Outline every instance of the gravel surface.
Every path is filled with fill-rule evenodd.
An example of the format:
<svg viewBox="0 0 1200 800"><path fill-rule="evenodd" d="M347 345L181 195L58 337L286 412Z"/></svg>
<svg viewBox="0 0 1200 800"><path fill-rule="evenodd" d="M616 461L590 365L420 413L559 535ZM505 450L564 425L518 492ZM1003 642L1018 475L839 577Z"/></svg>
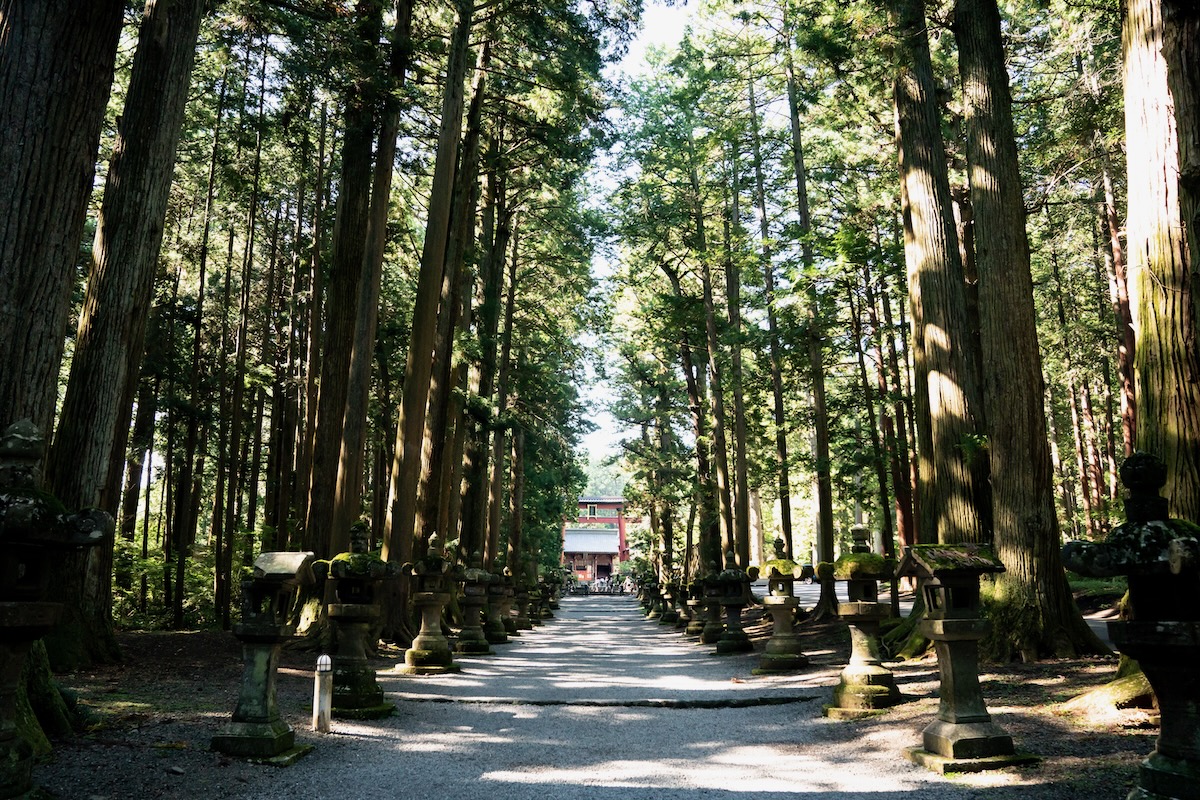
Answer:
<svg viewBox="0 0 1200 800"><path fill-rule="evenodd" d="M476 800L685 800L744 797L773 800L817 794L825 798L1069 798L1125 798L1139 762L1153 748L1154 718L1136 709L1081 719L1056 713L1056 704L1112 677L1114 658L986 667L980 681L993 718L1013 735L1018 748L1044 757L1036 766L945 778L909 763L902 755L936 714L937 666L931 658L891 665L908 702L868 721L833 722L820 715L847 655L845 628L806 625L806 650L813 663L808 670L789 676L752 676L758 654L718 657L675 630L644 619L630 597L566 597L556 617L487 657L462 658L458 675L413 677L391 673L403 654L385 651L378 662L379 681L399 709L392 718L369 722L335 721L331 735L309 732L312 655L285 652L279 680L279 705L301 742L316 745L313 752L286 769L244 762L209 751L209 739L233 711L240 672L239 646L230 634L126 634L126 664L64 678L93 716L88 733L58 744L52 760L35 768L35 781L53 797L91 800L134 798L292 798ZM748 628L761 647L770 626L762 622Z"/></svg>

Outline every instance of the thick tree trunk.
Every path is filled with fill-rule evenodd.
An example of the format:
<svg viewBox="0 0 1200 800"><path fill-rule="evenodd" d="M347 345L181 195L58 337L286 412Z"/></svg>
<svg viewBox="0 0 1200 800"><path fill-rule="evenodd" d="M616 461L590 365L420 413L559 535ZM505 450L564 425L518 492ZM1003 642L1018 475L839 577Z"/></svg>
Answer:
<svg viewBox="0 0 1200 800"><path fill-rule="evenodd" d="M372 145L375 138L377 95L366 77L346 89L342 166L332 259L328 277L318 402L303 548L315 551L319 559L336 555L335 541L348 541L348 530L338 536L335 505L342 454L344 425L350 393L350 372L354 351L369 235L369 219L372 196ZM382 26L382 0L361 0L357 7L355 58L361 69L369 69L378 62L377 44ZM309 335L317 335L318 325Z"/></svg>
<svg viewBox="0 0 1200 800"><path fill-rule="evenodd" d="M1170 499L1171 516L1200 521L1200 356L1197 334L1195 239L1196 107L1194 62L1184 71L1185 59L1195 54L1196 42L1186 31L1195 32L1194 11L1184 12L1184 3L1153 0L1128 0L1123 32L1126 135L1129 152L1138 154L1128 159L1128 244L1130 302L1137 339L1135 358L1138 416L1136 448L1160 456L1167 465L1167 483L1162 493Z"/></svg>
<svg viewBox="0 0 1200 800"><path fill-rule="evenodd" d="M382 557L388 560L406 561L412 551L417 512L417 491L422 465L422 452L439 312L439 299L449 231L464 107L464 80L468 64L471 21L474 7L470 0L456 0L457 18L448 56L438 144L410 336L389 492L389 512Z"/></svg>
<svg viewBox="0 0 1200 800"><path fill-rule="evenodd" d="M733 256L732 221L740 219L739 187L737 177L737 155L735 151L731 156L732 187L729 211L724 222L725 273L726 281L726 310L730 333L730 391L733 409L734 494L733 498L735 551L740 565L746 567L751 564L750 519L750 498L747 457L747 430L742 351L741 283L740 269ZM753 84L750 90L751 113L754 113Z"/></svg>
<svg viewBox="0 0 1200 800"><path fill-rule="evenodd" d="M981 404L977 379L965 354L968 337L963 275L938 112L922 0L896 0L892 3L899 39L895 62L898 71L895 86L906 263L909 274L918 448L920 534L922 541L958 542L986 540L988 532L975 503L985 460L976 419Z"/></svg>
<svg viewBox="0 0 1200 800"><path fill-rule="evenodd" d="M720 341L716 327L716 317L706 232L699 180L693 151L690 178L692 201L694 247L699 259L708 357L708 372L710 409L713 418L712 433L713 458L719 518L722 532L722 549L725 554L735 550L732 503L726 434L727 428L723 394L724 390L720 358ZM693 149L689 139L689 151Z"/></svg>
<svg viewBox="0 0 1200 800"><path fill-rule="evenodd" d="M74 272L78 264L81 239L125 3L121 0L103 0L82 4L67 0L6 0L0 4L0 142L0 364L6 379L0 382L0 429L27 417L49 438Z"/></svg>
<svg viewBox="0 0 1200 800"><path fill-rule="evenodd" d="M362 493L367 440L372 369L375 354L387 223L391 206L391 191L401 112L395 94L405 82L411 51L412 2L400 1L393 33L389 91L384 92L382 121L375 156L359 283L355 324L347 376L347 396L343 419L329 547L332 554L350 551L350 528L362 512Z"/></svg>
<svg viewBox="0 0 1200 800"><path fill-rule="evenodd" d="M1027 661L1046 654L1064 658L1082 652L1100 653L1106 650L1083 621L1073 601L1060 560L1061 538L1055 509L1053 472L1044 413L1045 392L1038 346L1029 253L1009 87L1002 44L1000 15L996 0L957 0L954 28L959 49L959 65L964 99L971 199L977 222L974 228L986 412L991 474L993 526L996 553L1007 569L995 582L992 604L992 646L1002 657L1018 653Z"/></svg>

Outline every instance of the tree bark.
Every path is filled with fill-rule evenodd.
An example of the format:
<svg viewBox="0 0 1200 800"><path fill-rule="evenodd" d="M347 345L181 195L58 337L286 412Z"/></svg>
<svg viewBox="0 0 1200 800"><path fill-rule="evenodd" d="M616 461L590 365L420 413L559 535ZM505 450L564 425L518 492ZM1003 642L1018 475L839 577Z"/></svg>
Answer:
<svg viewBox="0 0 1200 800"><path fill-rule="evenodd" d="M978 271L980 336L985 373L983 381L991 475L993 527L996 553L1007 569L995 582L991 607L993 648L1003 657L1017 652L1027 661L1046 655L1070 658L1081 652L1101 653L1106 650L1084 622L1073 601L1060 560L1061 539L1055 507L1054 480L1044 413L1045 390L1038 345L1028 244L1008 78L1004 60L999 9L995 0L957 0L954 24L964 100L971 203L977 221L974 227L975 261Z"/></svg>
<svg viewBox="0 0 1200 800"><path fill-rule="evenodd" d="M412 551L417 512L417 487L421 472L425 422L433 364L440 294L450 222L464 106L464 82L469 56L469 37L474 6L470 0L456 0L457 19L448 56L439 137L415 302L389 490L388 515L383 552L383 559L406 561Z"/></svg>
<svg viewBox="0 0 1200 800"><path fill-rule="evenodd" d="M1170 499L1171 516L1200 521L1200 355L1197 342L1196 273L1194 241L1196 130L1194 80L1195 63L1191 62L1191 74L1182 74L1183 60L1195 53L1195 39L1187 46L1187 18L1181 3L1152 0L1128 0L1123 31L1126 139L1129 152L1138 154L1128 159L1128 248L1131 309L1137 340L1135 363L1138 412L1137 449L1159 455L1167 465L1167 482L1162 494ZM1164 8L1170 11L1168 25L1164 17ZM1189 220L1182 217L1186 210L1194 215Z"/></svg>
<svg viewBox="0 0 1200 800"><path fill-rule="evenodd" d="M353 358L367 248L372 190L372 145L375 138L377 92L365 76L346 88L342 165L333 251L326 290L324 347L321 359L319 394L304 537L304 549L313 550L319 558L328 558L340 551L334 550L336 532L335 505L342 454L344 425L350 393L350 371ZM382 0L360 0L356 7L355 61L368 72L376 65L382 21ZM348 531L341 537L348 542ZM318 327L309 333L317 336Z"/></svg>
<svg viewBox="0 0 1200 800"><path fill-rule="evenodd" d="M899 40L895 61L897 72L895 87L905 251L909 277L918 444L920 534L922 541L956 542L985 540L989 534L976 505L985 458L979 447L980 430L976 418L981 405L978 383L965 352L968 334L963 273L940 126L922 0L895 0L892 5Z"/></svg>

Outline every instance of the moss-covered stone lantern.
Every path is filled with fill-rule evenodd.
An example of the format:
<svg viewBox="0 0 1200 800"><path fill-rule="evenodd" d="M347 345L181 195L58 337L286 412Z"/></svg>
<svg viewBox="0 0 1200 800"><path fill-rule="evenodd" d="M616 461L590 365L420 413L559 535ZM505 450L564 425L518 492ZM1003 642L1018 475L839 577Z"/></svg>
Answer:
<svg viewBox="0 0 1200 800"><path fill-rule="evenodd" d="M688 611L688 617L684 631L687 636L700 636L704 630L705 618L704 580L693 578L687 583L687 600L685 604Z"/></svg>
<svg viewBox="0 0 1200 800"><path fill-rule="evenodd" d="M804 569L788 557L783 539L776 539L774 543L774 557L762 565L768 580L768 594L763 599L763 604L772 617L773 623L772 633L766 645L756 673L767 673L791 671L807 665L808 661L802 650L799 637L795 631L795 616L800 600L793 595L794 581L803 577Z"/></svg>
<svg viewBox="0 0 1200 800"><path fill-rule="evenodd" d="M286 763L311 750L311 746L296 748L293 729L280 717L276 699L276 679L281 644L293 636L295 630L288 618L299 587L313 582L313 554L308 552L269 552L261 554L254 564L252 576L242 583L242 620L233 627L233 633L243 644L243 675L238 700L231 722L224 725L212 739L212 748L228 755L251 758L278 759Z"/></svg>
<svg viewBox="0 0 1200 800"><path fill-rule="evenodd" d="M377 555L368 551L369 527L364 521L358 521L350 529L351 550L338 554L328 561L318 561L312 566L316 575L329 581L333 601L325 607L334 633L335 650L332 656L332 716L345 719L375 719L389 716L395 709L394 704L384 700L383 690L377 683L375 670L369 664L369 652L372 648L371 631L381 613L376 593L383 582L395 578L399 571L397 565L384 561Z"/></svg>
<svg viewBox="0 0 1200 800"><path fill-rule="evenodd" d="M9 426L0 439L0 797L24 796L32 786L33 747L17 730L17 691L25 661L34 642L50 631L60 615L61 604L49 601L51 566L64 550L95 546L113 536L113 519L101 510L87 509L71 515L54 496L40 489L40 468L45 442L33 423L26 419Z"/></svg>
<svg viewBox="0 0 1200 800"><path fill-rule="evenodd" d="M405 653L405 665L397 669L404 674L428 675L460 671L460 667L454 662L448 639L442 634L441 623L442 613L458 583L463 579L463 571L448 558L438 535L434 534L429 539L426 554L401 568L413 578L412 599L421 619L420 630Z"/></svg>
<svg viewBox="0 0 1200 800"><path fill-rule="evenodd" d="M742 627L741 617L748 598L750 585L757 572L753 575L737 566L735 554L730 550L726 555L726 568L717 575L715 581L720 593L719 602L724 613L725 627L723 632L716 643L716 654L723 654L745 653L753 651L753 645Z"/></svg>
<svg viewBox="0 0 1200 800"><path fill-rule="evenodd" d="M490 586L498 582L495 576L482 568L482 554L477 551L472 554L469 565L464 572L460 601L460 605L463 617L463 625L455 645L456 652L465 655L485 655L493 652L483 626L484 609L488 602Z"/></svg>
<svg viewBox="0 0 1200 800"><path fill-rule="evenodd" d="M1140 767L1136 787L1128 796L1129 800L1173 798L1196 800L1200 797L1200 655L1200 527L1190 521L1168 518L1168 500L1159 495L1168 475L1162 460L1145 453L1134 453L1120 467L1120 478L1130 494L1125 502L1126 522L1113 530L1103 543L1069 543L1063 550L1064 564L1077 573L1097 577L1124 575L1128 578L1127 620L1108 622L1109 636L1119 651L1137 660L1154 691L1160 710L1160 732L1155 749Z"/></svg>
<svg viewBox="0 0 1200 800"><path fill-rule="evenodd" d="M702 594L704 610L703 617L703 627L700 634L699 640L701 644L716 644L720 639L724 631L722 600L724 592L723 586L719 580L720 570L717 562L713 561L709 565L708 573L701 579Z"/></svg>
<svg viewBox="0 0 1200 800"><path fill-rule="evenodd" d="M919 545L907 548L898 570L899 576L918 578L921 582L927 615L918 628L921 633L933 641L939 664L940 686L938 718L923 730L921 747L911 748L905 752L910 759L940 773L980 771L1036 761L1034 756L1017 753L1010 735L992 721L985 705L978 679L978 643L987 631L989 623L983 618L979 598L979 582L982 575L1002 572L1004 567L987 546L973 544L956 545Z"/></svg>
<svg viewBox="0 0 1200 800"><path fill-rule="evenodd" d="M492 645L509 643L509 636L505 623L506 618L511 618L509 611L511 604L509 597L510 586L506 583L504 575L492 574L492 579L487 585L486 619L483 630L487 642Z"/></svg>
<svg viewBox="0 0 1200 800"><path fill-rule="evenodd" d="M838 616L847 624L851 637L851 653L848 665L844 669L834 690L832 704L824 709L825 716L836 719L855 719L878 714L902 700L893 675L882 663L882 649L879 634L881 624L890 614L890 606L878 601L878 582L891 579L894 564L878 554L869 552L865 528L854 531L856 544L850 553L844 554L832 565L832 578L846 583L848 600L837 604Z"/></svg>

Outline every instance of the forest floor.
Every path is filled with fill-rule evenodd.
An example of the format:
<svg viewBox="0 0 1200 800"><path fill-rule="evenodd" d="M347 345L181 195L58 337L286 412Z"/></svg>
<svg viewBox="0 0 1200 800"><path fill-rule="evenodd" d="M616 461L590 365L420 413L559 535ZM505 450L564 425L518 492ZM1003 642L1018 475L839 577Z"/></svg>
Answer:
<svg viewBox="0 0 1200 800"><path fill-rule="evenodd" d="M229 632L198 632L127 632L119 635L125 661L59 677L60 684L76 697L84 722L78 737L55 742L55 753L35 769L35 779L47 797L89 800L153 797L261 797L255 788L273 768L232 759L209 750L211 736L233 711L242 672L241 646ZM1060 704L1113 678L1115 656L1024 663L985 664L980 682L990 713L1013 736L1018 748L1043 757L1038 765L955 779L979 791L968 797L1013 797L1060 798L1123 798L1134 780L1138 763L1153 749L1158 720L1153 708L1096 709L1067 715ZM896 749L919 742L919 730L937 714L937 662L931 654L923 658L889 664L909 702L887 712L888 725L905 739ZM279 707L301 741L316 741L309 730L314 654L284 650L278 678ZM847 628L837 623L802 625L804 647L819 678L832 685L850 650ZM771 630L760 609L747 612L747 629L760 651ZM386 670L402 661L402 650L383 650L376 666Z"/></svg>

